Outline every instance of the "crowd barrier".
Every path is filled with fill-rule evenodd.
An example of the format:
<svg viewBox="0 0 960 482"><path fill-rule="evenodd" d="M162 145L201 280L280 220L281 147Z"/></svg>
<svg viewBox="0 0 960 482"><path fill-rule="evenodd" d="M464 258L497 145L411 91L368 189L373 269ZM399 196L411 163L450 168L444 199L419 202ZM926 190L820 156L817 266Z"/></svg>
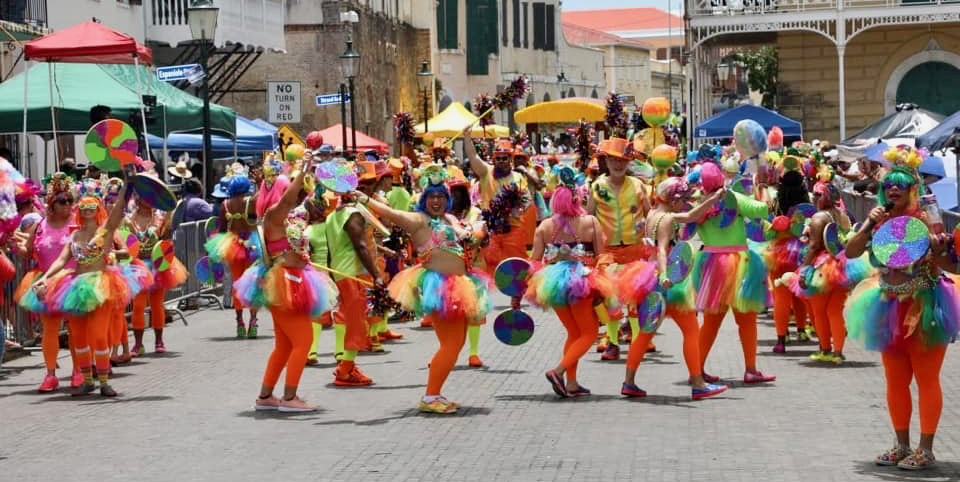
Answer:
<svg viewBox="0 0 960 482"><path fill-rule="evenodd" d="M221 299L222 293L228 293L222 300L229 300L230 284L228 269L223 283L202 284L195 275L195 267L198 260L206 254L204 247L207 237L203 221L182 223L175 227L173 237L175 253L187 269L190 275L184 284L167 292L165 299L165 306L168 314L187 324L185 312L199 310L203 301L207 302L203 306L215 306L222 310L225 304ZM2 317L10 322L12 330L7 333L9 339L16 341L29 350L39 345L40 324L38 318L23 310L13 301L13 292L18 282L28 272L29 262L15 258L14 263L17 269L17 275L14 283L6 283L3 289Z"/></svg>
<svg viewBox="0 0 960 482"><path fill-rule="evenodd" d="M853 217L855 221L861 222L865 220L870 212L876 205L876 196L869 194L861 194L848 190L844 190L841 194L844 202L848 210ZM950 211L946 211L940 210L945 232L951 233L960 222L960 214Z"/></svg>

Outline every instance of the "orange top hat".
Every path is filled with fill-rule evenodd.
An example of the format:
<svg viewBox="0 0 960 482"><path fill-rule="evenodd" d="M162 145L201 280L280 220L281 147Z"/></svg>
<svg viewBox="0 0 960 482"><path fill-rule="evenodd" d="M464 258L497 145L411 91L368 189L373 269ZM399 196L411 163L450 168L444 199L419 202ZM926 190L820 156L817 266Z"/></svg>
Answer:
<svg viewBox="0 0 960 482"><path fill-rule="evenodd" d="M497 153L507 153L512 156L515 154L513 145L511 141L507 139L501 139L497 141L497 143L494 152Z"/></svg>
<svg viewBox="0 0 960 482"><path fill-rule="evenodd" d="M371 161L361 161L356 163L355 169L358 175L359 182L370 181L378 179L377 170L375 163Z"/></svg>
<svg viewBox="0 0 960 482"><path fill-rule="evenodd" d="M599 152L609 157L614 157L622 159L629 160L627 153L627 148L629 143L625 138L612 137L602 142L598 149Z"/></svg>
<svg viewBox="0 0 960 482"><path fill-rule="evenodd" d="M386 161L374 161L376 177L379 179L392 173L391 169Z"/></svg>

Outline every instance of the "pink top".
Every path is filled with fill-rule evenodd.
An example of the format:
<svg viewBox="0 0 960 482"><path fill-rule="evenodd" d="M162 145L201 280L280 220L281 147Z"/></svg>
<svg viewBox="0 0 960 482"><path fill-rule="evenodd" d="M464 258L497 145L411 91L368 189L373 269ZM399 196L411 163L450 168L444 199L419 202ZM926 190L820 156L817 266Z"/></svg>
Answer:
<svg viewBox="0 0 960 482"><path fill-rule="evenodd" d="M46 217L40 223L35 234L34 249L34 259L37 261L39 270L46 271L58 257L61 253L65 245L69 243L71 231L70 223L65 223L63 227L56 229L48 225Z"/></svg>

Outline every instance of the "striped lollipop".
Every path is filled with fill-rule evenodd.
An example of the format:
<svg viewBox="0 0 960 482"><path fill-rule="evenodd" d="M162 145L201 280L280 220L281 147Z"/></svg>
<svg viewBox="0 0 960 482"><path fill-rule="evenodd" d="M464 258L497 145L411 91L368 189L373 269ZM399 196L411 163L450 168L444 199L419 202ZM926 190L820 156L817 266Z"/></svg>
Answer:
<svg viewBox="0 0 960 482"><path fill-rule="evenodd" d="M155 270L159 272L165 271L169 269L175 257L173 241L168 240L162 240L155 245L151 254L151 259Z"/></svg>
<svg viewBox="0 0 960 482"><path fill-rule="evenodd" d="M752 157L767 150L767 134L763 127L755 121L750 119L744 119L736 123L733 131L736 149L744 159Z"/></svg>
<svg viewBox="0 0 960 482"><path fill-rule="evenodd" d="M135 162L139 148L138 138L133 128L125 122L115 119L106 119L95 124L87 133L85 140L84 152L92 164L99 169L105 171L118 171L124 166Z"/></svg>
<svg viewBox="0 0 960 482"><path fill-rule="evenodd" d="M532 318L524 312L519 310L506 310L495 318L494 325L494 332L498 340L505 344L515 346L524 344L532 337L534 330L534 324Z"/></svg>
<svg viewBox="0 0 960 482"><path fill-rule="evenodd" d="M691 245L685 241L681 241L672 248L668 256L667 262L666 277L674 284L681 282L687 277L693 264L693 251Z"/></svg>
<svg viewBox="0 0 960 482"><path fill-rule="evenodd" d="M211 264L208 256L203 256L197 261L194 274L201 284L210 284L213 279Z"/></svg>
<svg viewBox="0 0 960 482"><path fill-rule="evenodd" d="M837 223L830 223L823 229L823 241L825 248L831 255L836 256L843 251L845 247L843 242L840 237L839 229Z"/></svg>
<svg viewBox="0 0 960 482"><path fill-rule="evenodd" d="M929 230L925 223L915 217L907 216L901 216L889 220L882 224L873 235L871 243L871 251L879 262L884 266L895 269L901 269L909 267L921 259L928 251L930 242L929 235Z"/></svg>
<svg viewBox="0 0 960 482"><path fill-rule="evenodd" d="M813 204L807 203L800 203L795 205L788 210L787 215L790 219L790 233L797 237L801 236L808 220L817 212L817 208Z"/></svg>
<svg viewBox="0 0 960 482"><path fill-rule="evenodd" d="M494 273L494 281L499 290L507 296L522 296L526 290L527 286L527 282L530 276L530 263L525 259L517 257L505 259L498 264Z"/></svg>
<svg viewBox="0 0 960 482"><path fill-rule="evenodd" d="M327 161L316 166L316 180L327 189L336 193L346 193L356 189L358 182L358 178L357 173L344 164L336 161Z"/></svg>
<svg viewBox="0 0 960 482"><path fill-rule="evenodd" d="M662 322L665 312L666 306L663 295L659 292L655 291L650 293L644 301L637 306L637 315L641 331L645 333L654 333L659 327Z"/></svg>

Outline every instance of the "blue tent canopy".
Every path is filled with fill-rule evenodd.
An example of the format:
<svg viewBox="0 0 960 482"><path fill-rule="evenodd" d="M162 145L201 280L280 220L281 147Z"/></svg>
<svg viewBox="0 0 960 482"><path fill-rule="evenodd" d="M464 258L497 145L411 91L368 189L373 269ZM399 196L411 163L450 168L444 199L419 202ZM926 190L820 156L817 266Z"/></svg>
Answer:
<svg viewBox="0 0 960 482"><path fill-rule="evenodd" d="M916 140L917 147L925 147L931 151L936 151L950 146L946 145L954 135L960 134L960 110L945 119L933 129L922 135Z"/></svg>
<svg viewBox="0 0 960 482"><path fill-rule="evenodd" d="M694 129L694 138L724 138L733 136L733 129L737 122L747 119L751 119L757 122L768 131L776 125L781 128L785 136L802 136L802 128L801 124L778 113L759 106L749 105L743 105L720 113L704 121Z"/></svg>
<svg viewBox="0 0 960 482"><path fill-rule="evenodd" d="M278 143L276 133L278 128L270 126L272 130L249 119L237 116L236 120L237 148L238 153L256 153L274 150ZM197 152L202 151L203 138L201 133L174 133L167 136L167 150L172 151L182 151ZM232 154L234 150L234 142L231 138L212 135L211 139L212 149L215 154ZM161 147L163 142L161 138L151 135L149 140L151 147Z"/></svg>

